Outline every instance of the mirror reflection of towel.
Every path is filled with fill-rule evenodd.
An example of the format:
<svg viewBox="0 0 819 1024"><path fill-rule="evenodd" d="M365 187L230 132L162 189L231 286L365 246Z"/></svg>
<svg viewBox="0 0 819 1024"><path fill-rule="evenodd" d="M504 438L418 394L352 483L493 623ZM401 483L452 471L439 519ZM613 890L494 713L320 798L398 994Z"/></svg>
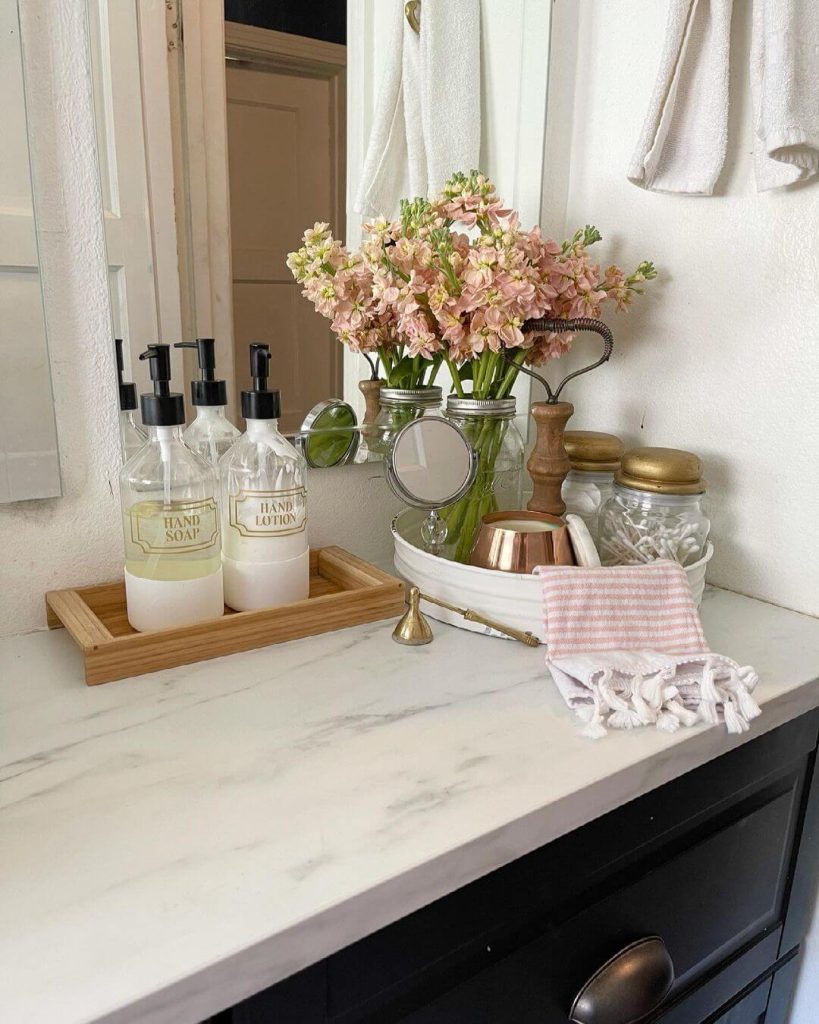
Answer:
<svg viewBox="0 0 819 1024"><path fill-rule="evenodd" d="M371 133L354 210L367 215L396 216L401 197L427 196L440 190L453 171L468 171L479 165L481 124L480 93L480 0L426 0L420 5L421 32L416 35L404 16L404 0L392 0L392 18L388 54L377 97Z"/></svg>
<svg viewBox="0 0 819 1024"><path fill-rule="evenodd" d="M644 126L627 175L632 182L651 191L711 195L723 166L727 143L730 31L733 0L671 0L660 68ZM819 175L819 4L816 0L754 0L751 75L755 136L755 174L759 192Z"/></svg>

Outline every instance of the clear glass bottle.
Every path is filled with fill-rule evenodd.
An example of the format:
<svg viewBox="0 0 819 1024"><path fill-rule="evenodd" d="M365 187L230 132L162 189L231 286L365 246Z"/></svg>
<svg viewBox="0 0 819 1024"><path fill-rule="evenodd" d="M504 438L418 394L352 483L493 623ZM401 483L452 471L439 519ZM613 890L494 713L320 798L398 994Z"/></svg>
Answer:
<svg viewBox="0 0 819 1024"><path fill-rule="evenodd" d="M382 387L379 394L379 412L372 426L369 441L369 450L383 456L389 452L395 435L407 423L424 415L441 415L442 391L440 386L433 385L424 387L407 389Z"/></svg>
<svg viewBox="0 0 819 1024"><path fill-rule="evenodd" d="M225 601L231 609L245 610L269 607L304 599L309 596L309 553L306 529L306 464L304 458L278 431L277 422L280 411L279 392L266 389L270 351L267 345L255 343L249 347L253 388L242 392L242 411L247 423L246 431L220 460L223 509Z"/></svg>
<svg viewBox="0 0 819 1024"><path fill-rule="evenodd" d="M123 353L123 340L117 337L115 344L119 392L119 425L122 459L124 464L145 445L148 435L135 423L134 411L137 407L136 387L134 383L123 381L124 366Z"/></svg>
<svg viewBox="0 0 819 1024"><path fill-rule="evenodd" d="M141 450L148 438L146 432L136 423L133 409L121 409L119 415L120 438L123 464Z"/></svg>
<svg viewBox="0 0 819 1024"><path fill-rule="evenodd" d="M449 395L445 415L462 430L478 455L478 471L474 482L467 494L443 514L448 528L444 550L445 556L460 562L467 562L483 516L498 510L519 510L522 505L522 473L524 462L524 442L515 424L516 400L512 397L501 399L471 399Z"/></svg>
<svg viewBox="0 0 819 1024"><path fill-rule="evenodd" d="M614 494L614 473L619 467L624 448L622 441L614 435L602 432L577 430L565 432L564 445L572 467L563 484L562 497L566 505L566 512L579 515L588 527L593 539L597 540L599 512L603 505Z"/></svg>
<svg viewBox="0 0 819 1024"><path fill-rule="evenodd" d="M705 484L702 478L700 460L691 453L673 449L639 448L626 453L615 476L614 493L602 508L599 519L598 546L602 564L606 566L644 563L660 559L670 559L688 567L705 556L711 523L704 507Z"/></svg>
<svg viewBox="0 0 819 1024"><path fill-rule="evenodd" d="M189 449L182 440L181 424L185 422L183 395L169 392L170 362L168 345L152 345L139 358L149 358L155 393L141 395L141 412L149 436L140 451L128 461L119 474L125 547L125 576L128 619L133 628L140 631L175 627L221 616L224 612L218 501L218 479L213 467Z"/></svg>
<svg viewBox="0 0 819 1024"><path fill-rule="evenodd" d="M189 447L217 468L220 457L232 446L241 433L226 417L227 395L226 381L215 379L215 339L205 338L190 342L176 343L175 348L192 348L197 350L200 379L191 381L191 400L196 412L195 418L183 433L183 439Z"/></svg>

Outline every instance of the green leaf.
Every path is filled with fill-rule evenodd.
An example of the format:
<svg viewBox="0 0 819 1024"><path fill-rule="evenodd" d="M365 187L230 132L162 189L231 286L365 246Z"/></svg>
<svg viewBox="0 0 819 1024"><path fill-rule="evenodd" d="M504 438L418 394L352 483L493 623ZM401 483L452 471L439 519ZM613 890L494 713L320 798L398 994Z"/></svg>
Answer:
<svg viewBox="0 0 819 1024"><path fill-rule="evenodd" d="M413 365L413 358L405 354L392 369L389 374L388 383L390 387L395 387L402 388L409 387L412 375Z"/></svg>

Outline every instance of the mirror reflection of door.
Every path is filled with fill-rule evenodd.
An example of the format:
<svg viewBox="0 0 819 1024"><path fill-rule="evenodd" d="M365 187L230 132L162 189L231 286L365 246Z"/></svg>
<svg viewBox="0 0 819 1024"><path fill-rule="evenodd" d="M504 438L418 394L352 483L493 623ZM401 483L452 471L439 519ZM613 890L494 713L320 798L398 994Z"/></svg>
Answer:
<svg viewBox="0 0 819 1024"><path fill-rule="evenodd" d="M248 342L268 341L272 352L270 384L282 391L281 430L297 430L309 410L326 397L342 395L342 353L325 320L304 300L286 265L287 253L297 247L304 229L319 219L333 224L334 232L343 238L343 211L338 184L344 182L344 106L342 69L345 55L344 46L249 26L230 26L229 40L240 34L242 58L228 57L226 75L235 373L237 391L249 386Z"/></svg>

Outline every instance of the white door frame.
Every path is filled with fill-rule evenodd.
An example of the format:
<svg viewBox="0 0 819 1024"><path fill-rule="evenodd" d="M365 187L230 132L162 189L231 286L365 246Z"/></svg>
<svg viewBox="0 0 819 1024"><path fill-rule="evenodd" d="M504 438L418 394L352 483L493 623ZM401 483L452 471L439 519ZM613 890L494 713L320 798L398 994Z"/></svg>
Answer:
<svg viewBox="0 0 819 1024"><path fill-rule="evenodd" d="M186 341L198 337L214 337L218 369L228 384L228 416L236 421L236 406L234 397L232 292L230 270L230 238L224 57L225 53L223 0L166 0L167 49L166 53L169 99L178 244L178 287L181 305L181 330ZM196 355L188 349L185 353L185 379L196 377Z"/></svg>

